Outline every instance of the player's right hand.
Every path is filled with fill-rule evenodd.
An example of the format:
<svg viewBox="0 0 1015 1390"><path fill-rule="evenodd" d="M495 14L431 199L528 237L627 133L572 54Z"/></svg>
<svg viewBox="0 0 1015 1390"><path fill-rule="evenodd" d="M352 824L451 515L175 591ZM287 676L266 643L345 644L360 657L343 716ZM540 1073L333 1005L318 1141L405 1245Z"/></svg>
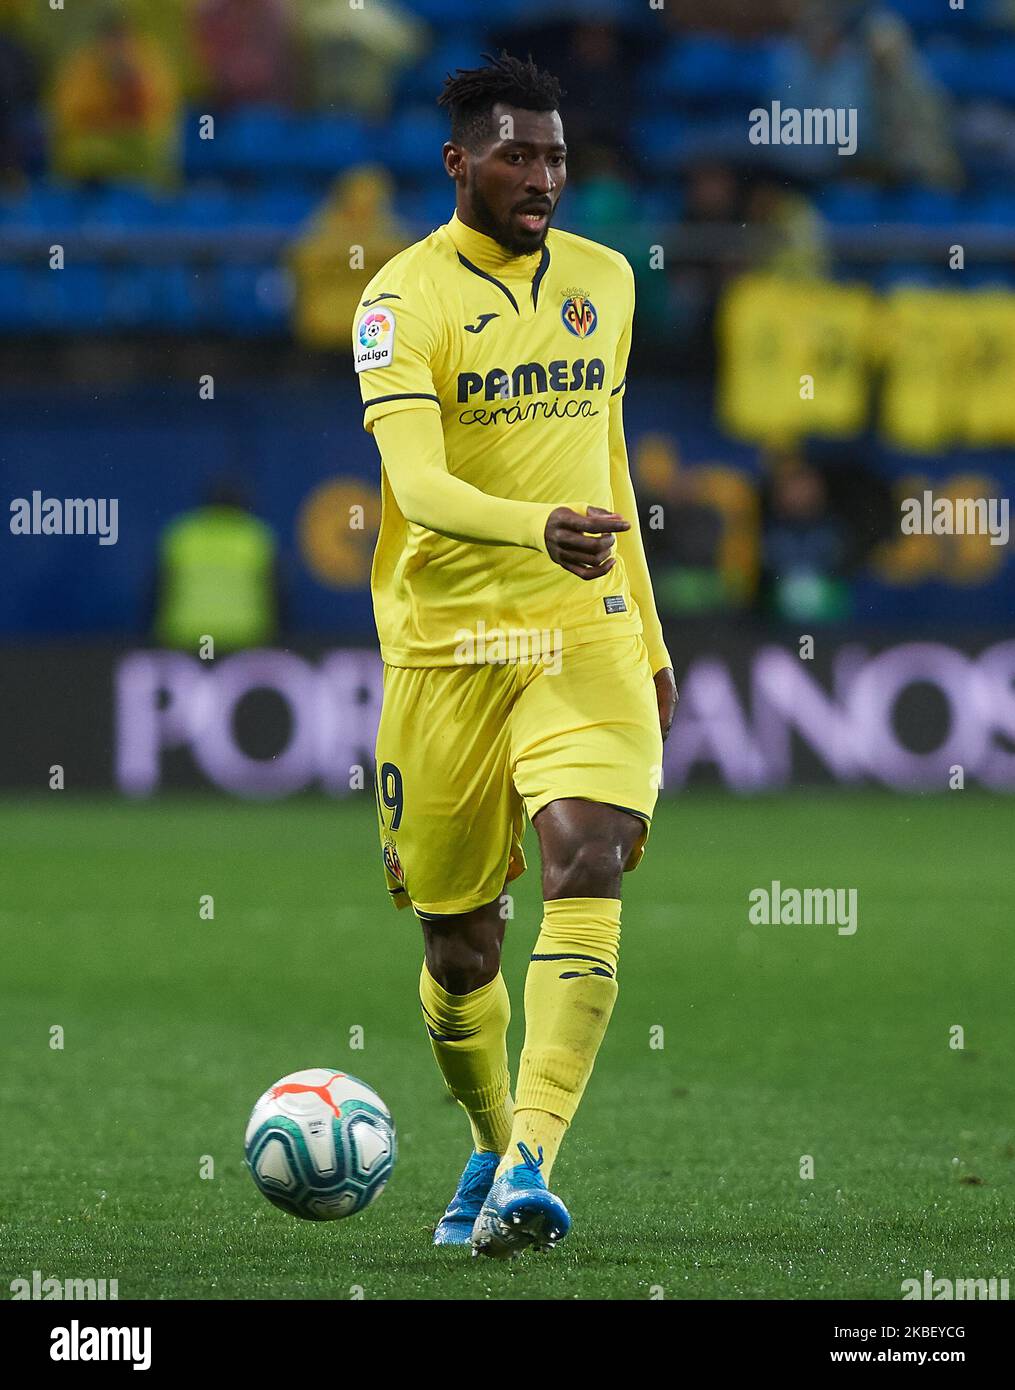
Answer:
<svg viewBox="0 0 1015 1390"><path fill-rule="evenodd" d="M582 514L565 507L559 507L549 514L544 533L547 552L554 562L584 580L598 579L607 573L617 563L614 553L614 533L630 530L630 523L619 515L594 507L588 508L587 514Z"/></svg>

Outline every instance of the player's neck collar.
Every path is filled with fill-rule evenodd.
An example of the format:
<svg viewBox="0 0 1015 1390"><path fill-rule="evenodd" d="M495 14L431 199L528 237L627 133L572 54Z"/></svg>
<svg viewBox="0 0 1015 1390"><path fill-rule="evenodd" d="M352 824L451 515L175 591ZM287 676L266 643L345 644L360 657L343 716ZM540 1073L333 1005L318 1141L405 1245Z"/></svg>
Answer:
<svg viewBox="0 0 1015 1390"><path fill-rule="evenodd" d="M528 255L514 255L492 238L466 225L459 217L456 210L447 226L449 234L458 252L482 270L494 274L515 273L530 279L539 266L543 257L543 248Z"/></svg>
<svg viewBox="0 0 1015 1390"><path fill-rule="evenodd" d="M495 241L462 223L456 212L446 228L462 265L473 274L496 285L511 304L517 315L521 313L516 295L504 280L509 278L516 291L519 287L519 280L531 281L530 295L533 311L538 308L539 289L550 263L550 252L546 244L538 251L527 256L513 256Z"/></svg>

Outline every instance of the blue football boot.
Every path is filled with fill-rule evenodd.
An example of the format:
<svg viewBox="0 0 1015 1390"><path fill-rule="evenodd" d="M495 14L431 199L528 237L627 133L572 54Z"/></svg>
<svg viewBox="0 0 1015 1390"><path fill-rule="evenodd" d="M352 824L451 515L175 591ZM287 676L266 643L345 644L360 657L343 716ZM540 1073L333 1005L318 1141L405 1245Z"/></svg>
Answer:
<svg viewBox="0 0 1015 1390"><path fill-rule="evenodd" d="M525 1144L519 1143L518 1148L523 1161L510 1169L492 1185L476 1219L471 1238L473 1253L507 1259L531 1247L543 1251L551 1249L567 1235L571 1224L570 1216L562 1201L548 1190L540 1170L543 1160L542 1146L536 1159Z"/></svg>
<svg viewBox="0 0 1015 1390"><path fill-rule="evenodd" d="M434 1245L468 1245L475 1221L491 1188L500 1159L498 1153L474 1150L460 1178L455 1194L435 1230L433 1238Z"/></svg>

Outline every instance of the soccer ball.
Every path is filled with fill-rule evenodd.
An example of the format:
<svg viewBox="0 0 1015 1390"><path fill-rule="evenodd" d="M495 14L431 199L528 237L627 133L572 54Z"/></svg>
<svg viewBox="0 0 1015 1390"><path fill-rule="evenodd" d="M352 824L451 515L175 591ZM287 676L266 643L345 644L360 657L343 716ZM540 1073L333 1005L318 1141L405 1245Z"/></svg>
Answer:
<svg viewBox="0 0 1015 1390"><path fill-rule="evenodd" d="M311 1220L333 1220L350 1216L364 1209L380 1195L391 1173L397 1152L395 1128L390 1113L378 1095L361 1080L339 1071L317 1068L296 1072L281 1079L258 1099L250 1117L245 1134L245 1159L256 1186L267 1199L290 1214Z"/></svg>

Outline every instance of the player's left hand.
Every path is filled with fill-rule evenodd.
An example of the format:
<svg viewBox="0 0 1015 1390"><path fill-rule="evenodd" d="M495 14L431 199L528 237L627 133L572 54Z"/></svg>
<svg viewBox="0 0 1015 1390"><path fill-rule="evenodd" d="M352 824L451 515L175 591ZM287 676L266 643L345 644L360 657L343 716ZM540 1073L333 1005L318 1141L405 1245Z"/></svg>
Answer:
<svg viewBox="0 0 1015 1390"><path fill-rule="evenodd" d="M656 691L662 737L665 742L669 734L675 714L679 697L672 668L663 668L653 676Z"/></svg>

